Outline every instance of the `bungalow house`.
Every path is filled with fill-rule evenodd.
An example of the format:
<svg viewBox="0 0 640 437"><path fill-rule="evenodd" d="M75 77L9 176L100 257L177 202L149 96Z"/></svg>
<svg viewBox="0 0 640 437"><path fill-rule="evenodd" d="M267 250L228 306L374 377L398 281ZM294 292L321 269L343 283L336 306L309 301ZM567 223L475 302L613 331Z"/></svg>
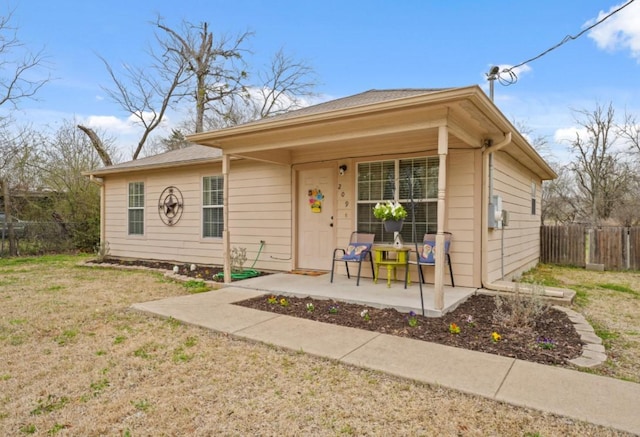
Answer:
<svg viewBox="0 0 640 437"><path fill-rule="evenodd" d="M539 256L541 181L555 178L555 173L477 85L463 88L373 90L234 127L191 135L192 147L92 171L89 175L102 185L101 240L108 243L113 256L225 265L225 278L230 281L229 253L233 247L246 247L249 261L259 255L255 268L280 271L296 269L330 270L333 248L346 246L353 230L376 232L376 242L391 242L393 235L385 232L381 222L373 217L372 209L375 203L391 199L409 205L412 196L415 207L408 220L416 223L416 231L405 225L401 233L405 242L421 241L424 233L438 233L437 241L443 242L445 231L452 234L451 256L456 286L487 287L497 281L507 280L537 264ZM436 253L436 268L428 272L440 293L447 279L441 251Z"/></svg>

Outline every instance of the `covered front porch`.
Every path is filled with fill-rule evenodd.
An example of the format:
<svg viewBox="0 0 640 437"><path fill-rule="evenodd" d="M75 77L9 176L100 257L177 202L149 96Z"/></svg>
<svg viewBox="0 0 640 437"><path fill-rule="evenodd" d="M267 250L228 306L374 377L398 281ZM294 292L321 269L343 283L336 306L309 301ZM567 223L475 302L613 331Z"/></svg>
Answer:
<svg viewBox="0 0 640 437"><path fill-rule="evenodd" d="M360 304L378 308L394 308L401 312L422 314L422 309L419 284L412 282L405 290L403 281L393 281L388 288L386 280L380 280L376 285L371 278L361 278L360 285L356 287L356 277L349 278L345 275L336 275L330 284L330 274L322 274L317 276L289 273L277 273L269 275L233 282L232 287L256 290L269 294L302 297L310 297L316 299L330 299L343 302ZM425 317L438 317L454 309L476 292L477 288L444 286L444 306L441 310L434 307L435 290L433 284L423 284L422 289Z"/></svg>

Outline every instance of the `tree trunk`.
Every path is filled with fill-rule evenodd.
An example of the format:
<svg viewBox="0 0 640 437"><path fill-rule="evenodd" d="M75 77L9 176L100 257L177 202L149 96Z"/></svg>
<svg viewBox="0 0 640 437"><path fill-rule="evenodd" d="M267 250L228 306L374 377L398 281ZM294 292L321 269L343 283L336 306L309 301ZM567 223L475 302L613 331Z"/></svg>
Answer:
<svg viewBox="0 0 640 437"><path fill-rule="evenodd" d="M89 138L94 148L97 152L100 158L105 166L109 166L114 165L110 157L98 135L90 128L80 125L76 126L85 133Z"/></svg>
<svg viewBox="0 0 640 437"><path fill-rule="evenodd" d="M13 219L11 213L11 200L9 188L7 181L3 178L0 178L0 185L2 185L3 197L4 201L5 223L8 232L9 248L9 252L10 256L17 256L18 254L16 237L13 225Z"/></svg>

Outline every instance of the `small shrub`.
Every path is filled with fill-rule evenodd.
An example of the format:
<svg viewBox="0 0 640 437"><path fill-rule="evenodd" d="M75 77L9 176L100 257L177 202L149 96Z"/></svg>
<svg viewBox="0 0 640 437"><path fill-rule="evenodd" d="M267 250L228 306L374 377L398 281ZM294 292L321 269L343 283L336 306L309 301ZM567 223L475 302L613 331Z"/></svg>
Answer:
<svg viewBox="0 0 640 437"><path fill-rule="evenodd" d="M242 248L234 247L232 250L230 257L231 264L231 268L232 272L238 273L243 272L243 266L247 259L246 252L246 248Z"/></svg>
<svg viewBox="0 0 640 437"><path fill-rule="evenodd" d="M537 320L549 309L549 305L543 301L542 296L544 291L541 286L535 285L531 285L531 295L526 295L521 292L520 288L520 284L515 284L515 288L514 293L502 296L498 295L495 298L496 309L493 316L495 322L502 326L509 327L518 330L529 330L533 329Z"/></svg>
<svg viewBox="0 0 640 437"><path fill-rule="evenodd" d="M108 257L110 250L109 243L106 241L98 243L95 247L95 251L96 259L98 262L102 262Z"/></svg>

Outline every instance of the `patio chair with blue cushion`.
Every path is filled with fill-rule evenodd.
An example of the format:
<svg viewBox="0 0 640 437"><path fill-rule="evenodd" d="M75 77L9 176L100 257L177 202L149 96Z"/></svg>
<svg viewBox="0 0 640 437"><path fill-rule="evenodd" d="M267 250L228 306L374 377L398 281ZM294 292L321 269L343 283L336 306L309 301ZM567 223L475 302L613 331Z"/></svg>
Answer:
<svg viewBox="0 0 640 437"><path fill-rule="evenodd" d="M344 262L346 267L347 277L350 278L349 263L358 263L357 285L359 286L362 264L368 256L371 265L372 277L374 274L374 269L371 251L375 236L373 233L352 232L349 244L347 249L337 248L334 250L332 263L331 278L330 282L333 282L335 266L335 262Z"/></svg>
<svg viewBox="0 0 640 437"><path fill-rule="evenodd" d="M419 246L416 260L409 260L407 263L418 266L418 272L422 283L426 283L422 266L435 266L436 244L436 234L424 234L422 247ZM451 243L451 232L444 232L445 239L444 246L444 258L446 263L448 264L451 281L451 285L455 287L454 279L452 269L451 260L449 252ZM405 282L408 282L408 269Z"/></svg>

